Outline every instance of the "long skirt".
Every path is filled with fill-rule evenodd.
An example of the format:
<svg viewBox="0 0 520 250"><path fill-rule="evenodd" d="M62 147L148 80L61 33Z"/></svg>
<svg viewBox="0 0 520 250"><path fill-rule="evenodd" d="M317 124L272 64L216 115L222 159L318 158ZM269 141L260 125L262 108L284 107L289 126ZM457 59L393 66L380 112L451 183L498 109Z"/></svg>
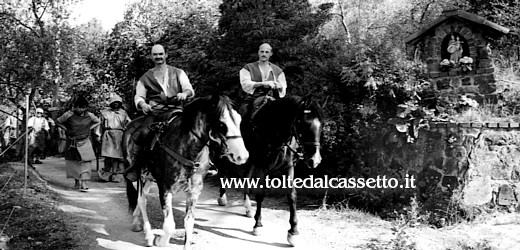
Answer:
<svg viewBox="0 0 520 250"><path fill-rule="evenodd" d="M73 178L79 180L89 180L91 177L91 170L95 167L95 163L92 161L83 162L79 161L70 160L66 160L66 177L69 178Z"/></svg>
<svg viewBox="0 0 520 250"><path fill-rule="evenodd" d="M93 151L92 145L89 138L82 140L67 140L67 149L64 155L66 162L66 174L67 178L72 178L80 180L87 180L91 178L91 173L92 169L95 165L95 155Z"/></svg>

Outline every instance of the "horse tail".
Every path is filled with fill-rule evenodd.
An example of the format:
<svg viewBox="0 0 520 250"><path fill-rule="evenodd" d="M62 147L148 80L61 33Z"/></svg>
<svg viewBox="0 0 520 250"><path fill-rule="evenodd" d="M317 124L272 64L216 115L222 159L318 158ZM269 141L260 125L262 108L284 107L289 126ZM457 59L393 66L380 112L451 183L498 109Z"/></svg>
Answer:
<svg viewBox="0 0 520 250"><path fill-rule="evenodd" d="M136 189L131 181L127 180L126 181L126 191L129 207L129 212L132 213L133 213L136 208L138 203L139 181L137 181L137 189Z"/></svg>

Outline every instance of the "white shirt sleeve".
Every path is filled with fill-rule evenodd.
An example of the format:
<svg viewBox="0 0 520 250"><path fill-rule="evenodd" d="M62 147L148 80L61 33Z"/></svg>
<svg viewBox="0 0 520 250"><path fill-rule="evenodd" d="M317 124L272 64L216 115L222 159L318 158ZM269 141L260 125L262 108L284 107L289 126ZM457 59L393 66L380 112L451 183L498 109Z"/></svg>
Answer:
<svg viewBox="0 0 520 250"><path fill-rule="evenodd" d="M147 92L147 90L144 86L144 84L140 81L138 81L136 85L136 93L134 97L134 102L137 109L140 110L139 103L140 101L146 102L145 100Z"/></svg>
<svg viewBox="0 0 520 250"><path fill-rule="evenodd" d="M47 119L44 118L43 121L43 128L45 131L49 131L50 130L49 121L48 123Z"/></svg>
<svg viewBox="0 0 520 250"><path fill-rule="evenodd" d="M185 90L190 90L191 92L191 94L188 94L188 97L191 97L195 95L195 93L187 75L182 69L178 77L181 87L184 93Z"/></svg>
<svg viewBox="0 0 520 250"><path fill-rule="evenodd" d="M35 117L30 117L27 123L28 124L27 126L35 129Z"/></svg>
<svg viewBox="0 0 520 250"><path fill-rule="evenodd" d="M280 84L280 88L278 88L279 97L282 98L286 95L286 90L287 86L286 79L284 72L282 72L278 77L278 83Z"/></svg>
<svg viewBox="0 0 520 250"><path fill-rule="evenodd" d="M244 92L245 92L248 94L253 94L253 93L255 89L254 84L257 83L251 80L251 75L249 71L243 68L242 68L239 73L240 73L240 80L241 86Z"/></svg>

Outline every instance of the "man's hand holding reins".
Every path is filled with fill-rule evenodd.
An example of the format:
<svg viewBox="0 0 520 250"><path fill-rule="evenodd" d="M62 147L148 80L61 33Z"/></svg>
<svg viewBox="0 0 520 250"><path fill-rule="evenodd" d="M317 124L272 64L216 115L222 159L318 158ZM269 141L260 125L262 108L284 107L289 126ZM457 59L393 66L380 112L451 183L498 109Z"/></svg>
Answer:
<svg viewBox="0 0 520 250"><path fill-rule="evenodd" d="M189 94L183 93L178 93L177 96L176 95L178 101L183 101L187 99L188 95Z"/></svg>
<svg viewBox="0 0 520 250"><path fill-rule="evenodd" d="M146 115L148 115L152 110L152 109L151 105L148 104L143 101L139 103L139 105L141 108L142 112Z"/></svg>

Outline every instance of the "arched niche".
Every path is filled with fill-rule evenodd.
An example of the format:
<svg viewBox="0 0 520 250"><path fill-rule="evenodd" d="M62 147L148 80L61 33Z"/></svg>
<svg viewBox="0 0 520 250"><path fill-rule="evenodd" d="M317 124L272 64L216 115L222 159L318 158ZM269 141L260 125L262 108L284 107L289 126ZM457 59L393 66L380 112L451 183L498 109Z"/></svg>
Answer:
<svg viewBox="0 0 520 250"><path fill-rule="evenodd" d="M444 38L441 45L441 60L447 59L450 60L451 53L447 51L449 50L448 49L451 39L452 41L452 37L456 40L458 37L461 44L462 50L462 54L460 58L467 56L467 57L471 57L470 55L470 51L467 39L463 36L460 34L456 32L452 32L444 37Z"/></svg>

